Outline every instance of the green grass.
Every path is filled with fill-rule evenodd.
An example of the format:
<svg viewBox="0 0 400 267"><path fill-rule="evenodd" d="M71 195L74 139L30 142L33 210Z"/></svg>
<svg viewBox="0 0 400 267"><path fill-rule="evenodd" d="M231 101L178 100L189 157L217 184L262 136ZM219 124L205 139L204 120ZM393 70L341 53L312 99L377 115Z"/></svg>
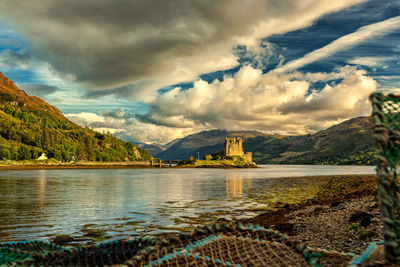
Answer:
<svg viewBox="0 0 400 267"><path fill-rule="evenodd" d="M181 166L192 166L197 167L204 166L208 166L219 167L217 166L224 167L255 167L255 165L244 160L239 160L235 158L234 159L216 160L193 160Z"/></svg>

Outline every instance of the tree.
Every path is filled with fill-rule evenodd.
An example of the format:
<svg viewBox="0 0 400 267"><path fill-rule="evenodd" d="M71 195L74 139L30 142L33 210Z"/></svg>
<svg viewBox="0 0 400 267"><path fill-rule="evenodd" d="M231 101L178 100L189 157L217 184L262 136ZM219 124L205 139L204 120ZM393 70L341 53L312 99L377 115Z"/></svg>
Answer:
<svg viewBox="0 0 400 267"><path fill-rule="evenodd" d="M2 147L0 147L0 159L2 160L6 160L10 159L10 153L9 149Z"/></svg>
<svg viewBox="0 0 400 267"><path fill-rule="evenodd" d="M20 146L18 149L18 153L17 160L24 160L31 159L31 154L28 148L24 146Z"/></svg>
<svg viewBox="0 0 400 267"><path fill-rule="evenodd" d="M209 155L205 155L204 158L206 160L212 160L213 158L211 154L207 154Z"/></svg>

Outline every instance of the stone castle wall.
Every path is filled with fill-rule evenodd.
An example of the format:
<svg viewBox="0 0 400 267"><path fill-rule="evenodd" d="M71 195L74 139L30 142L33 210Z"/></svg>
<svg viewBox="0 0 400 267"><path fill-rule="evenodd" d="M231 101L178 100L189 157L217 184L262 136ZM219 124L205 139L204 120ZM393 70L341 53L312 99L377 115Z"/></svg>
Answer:
<svg viewBox="0 0 400 267"><path fill-rule="evenodd" d="M224 152L225 156L243 156L244 154L244 152L242 146L242 139L240 138L225 138L225 148Z"/></svg>
<svg viewBox="0 0 400 267"><path fill-rule="evenodd" d="M224 156L240 156L246 159L247 161L252 162L252 152L250 152L244 153L244 152L242 144L243 142L241 138L225 138L225 143Z"/></svg>
<svg viewBox="0 0 400 267"><path fill-rule="evenodd" d="M246 152L244 155L244 157L247 161L252 162L252 152Z"/></svg>

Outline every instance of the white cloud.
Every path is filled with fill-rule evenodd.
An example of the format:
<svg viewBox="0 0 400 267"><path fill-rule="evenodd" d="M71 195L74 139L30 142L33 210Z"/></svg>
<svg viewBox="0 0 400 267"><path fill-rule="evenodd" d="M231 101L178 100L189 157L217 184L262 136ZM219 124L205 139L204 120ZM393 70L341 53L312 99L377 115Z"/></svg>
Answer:
<svg viewBox="0 0 400 267"><path fill-rule="evenodd" d="M162 86L195 79L200 74L231 67L237 64L232 48L244 43L250 56L262 55L259 45L260 38L305 27L324 14L338 10L363 1L300 0L264 1L222 0L210 5L200 2L195 5L189 0L177 0L173 6L163 0L137 2L133 1L122 8L107 0L68 1L61 4L54 0L31 1L5 0L0 2L0 13L16 30L33 43L38 57L45 61L35 71L41 80L52 80L52 84L64 89L70 84L77 94L78 85L85 85L97 96L113 94L146 101L150 106L149 113L132 118L124 109L97 114L90 112L65 115L82 126L88 126L96 130L120 134L130 139L143 142L165 142L197 131L217 128L231 130L259 130L271 133L292 134L302 134L317 131L354 116L369 114L370 105L367 99L370 93L377 89L378 84L362 70L347 65L330 73L298 73L295 69L353 46L370 38L387 33L400 25L400 16L363 27L354 33L341 37L325 47L314 51L301 58L279 66L277 70L264 74L258 69L246 65L232 77L227 76L221 81L208 82L201 80L195 81L193 87L186 90L177 88L158 96L154 92ZM73 102L77 98L69 96L67 91L62 89L50 96L61 102ZM325 87L319 91L311 89L314 82L325 82ZM373 64L358 57L352 64ZM283 57L272 58L282 64ZM259 65L263 64L262 58L256 58ZM93 5L97 11L93 14Z"/></svg>
<svg viewBox="0 0 400 267"><path fill-rule="evenodd" d="M372 67L384 66L384 63L387 61L393 59L390 57L357 57L347 61L350 64L365 66Z"/></svg>
<svg viewBox="0 0 400 267"><path fill-rule="evenodd" d="M211 84L201 80L195 82L193 88L183 91L178 88L164 94L151 104L150 110L146 115L137 117L143 122L167 126L184 127L191 128L195 125L200 125L208 129L217 128L231 130L259 130L272 133L293 134L303 134L315 131L352 117L369 114L370 105L367 98L371 92L375 91L378 85L373 79L367 76L365 71L356 69L355 67L347 66L332 73L319 73L307 74L295 73L287 74L271 72L263 75L261 71L246 65L233 77L225 77L223 81L214 80ZM310 89L310 81L328 81L329 76L344 79L338 84L328 84L320 91L312 90L311 94L307 94Z"/></svg>
<svg viewBox="0 0 400 267"><path fill-rule="evenodd" d="M359 43L375 37L380 36L387 34L392 31L396 30L400 28L400 15L380 22L361 27L356 32L343 36L339 38L327 45L319 49L313 51L307 54L303 57L289 62L274 71L281 72L292 71L309 64L319 60L323 59L332 55L339 51L347 49L357 45Z"/></svg>
<svg viewBox="0 0 400 267"><path fill-rule="evenodd" d="M288 74L270 72L266 74L249 66L245 66L232 77L225 77L223 81L216 80L210 83L202 80L195 81L193 88L183 91L178 88L159 96L157 100L153 101L147 114L132 119L125 111L119 110L111 112L106 112L101 115L91 113L69 114L65 115L71 120L83 126L88 126L99 131L109 131L130 140L145 142L154 142L165 143L174 139L196 132L209 129L244 130L258 130L270 133L287 134L303 134L315 132L352 117L370 114L370 106L368 97L378 86L377 82L367 76L365 70L359 70L353 66L347 66L330 73L312 73L302 74L297 72ZM325 81L326 85L321 91L311 90L312 82ZM331 82L339 78L343 80L337 84Z"/></svg>
<svg viewBox="0 0 400 267"><path fill-rule="evenodd" d="M49 63L59 72L70 77L70 81L78 83L81 88L87 88L100 94L117 94L121 96L148 101L153 101L157 89L163 86L196 79L198 75L232 67L237 65L237 58L232 53L232 48L239 44L246 45L253 50L259 48L259 39L275 34L280 34L308 26L322 15L339 10L364 1L360 0L233 0L205 1L185 0L167 1L163 0L145 1L129 1L120 6L111 0L65 0L1 0L0 5L0 17L23 37L32 43L37 57Z"/></svg>
<svg viewBox="0 0 400 267"><path fill-rule="evenodd" d="M65 114L66 117L77 124L83 127L89 127L96 131L103 133L108 132L124 137L125 140L148 143L156 142L159 143L166 143L174 139L183 137L194 132L203 130L205 129L200 127L192 128L185 128L169 127L139 122L136 119L125 116L110 116L110 114L126 114L126 111L119 109L115 111L103 112L105 114L101 115L89 112L83 112L74 114L72 113Z"/></svg>
<svg viewBox="0 0 400 267"><path fill-rule="evenodd" d="M66 117L70 120L76 123L76 124L80 125L84 127L89 126L93 123L100 123L105 122L105 117L98 115L94 113L88 112L80 112L82 113L74 114L65 114Z"/></svg>
<svg viewBox="0 0 400 267"><path fill-rule="evenodd" d="M329 73L308 73L304 74L297 72L287 74L272 72L264 74L259 70L246 65L232 77L226 76L223 81L216 80L210 83L202 80L196 81L193 87L186 90L176 88L160 96L152 102L148 113L133 118L124 110L119 109L114 111L105 112L101 115L90 113L66 114L68 118L80 125L90 127L98 131L107 131L118 134L128 140L143 142L152 142L165 143L195 132L212 129L241 130L257 130L269 133L286 134L302 134L311 133L328 127L350 118L357 116L370 114L370 104L368 100L369 94L378 89L378 83L366 75L366 71L358 69L354 66L346 66ZM316 82L323 82L327 85L321 90L312 90L312 84ZM341 83L335 83L339 78Z"/></svg>

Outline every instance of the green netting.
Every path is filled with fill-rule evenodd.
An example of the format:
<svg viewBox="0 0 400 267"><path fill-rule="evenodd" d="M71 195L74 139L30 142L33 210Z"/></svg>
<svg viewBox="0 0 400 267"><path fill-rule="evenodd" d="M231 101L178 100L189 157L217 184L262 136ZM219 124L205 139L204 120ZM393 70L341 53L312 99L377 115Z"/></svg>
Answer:
<svg viewBox="0 0 400 267"><path fill-rule="evenodd" d="M124 263L130 266L272 266L343 266L347 266L354 255L350 253L342 253L318 249L314 249L291 239L286 235L270 229L265 229L259 226L225 225L214 225L201 228L197 228L193 234L187 236L183 235L177 237L165 243L161 246L156 245L140 252L137 256L130 260Z"/></svg>
<svg viewBox="0 0 400 267"><path fill-rule="evenodd" d="M399 199L398 174L398 167L400 156L400 96L392 95L385 96L381 93L373 93L370 97L373 109L373 126L375 135L374 137L377 148L377 169L378 197L380 201L383 224L383 230L385 245L385 255L388 260L394 260L400 257L400 244L396 241L400 239L400 220L399 211L400 203Z"/></svg>
<svg viewBox="0 0 400 267"><path fill-rule="evenodd" d="M157 238L147 237L112 241L94 246L88 246L80 248L74 247L67 249L45 242L20 242L0 243L0 265L13 266L108 266L120 264L127 266L213 266L217 265L226 266L346 266L354 256L353 254L314 249L300 243L277 231L251 225L245 226L233 224L216 224L208 226L196 228L194 232L189 234L172 234Z"/></svg>
<svg viewBox="0 0 400 267"><path fill-rule="evenodd" d="M32 256L27 252L22 251L10 248L0 248L0 266L7 266L17 262L22 263L32 260Z"/></svg>
<svg viewBox="0 0 400 267"><path fill-rule="evenodd" d="M38 241L26 241L16 242L0 243L0 266L19 265L28 265L33 262L35 258L40 257L49 257L49 256L64 252L65 251L61 247L54 244L48 242Z"/></svg>

